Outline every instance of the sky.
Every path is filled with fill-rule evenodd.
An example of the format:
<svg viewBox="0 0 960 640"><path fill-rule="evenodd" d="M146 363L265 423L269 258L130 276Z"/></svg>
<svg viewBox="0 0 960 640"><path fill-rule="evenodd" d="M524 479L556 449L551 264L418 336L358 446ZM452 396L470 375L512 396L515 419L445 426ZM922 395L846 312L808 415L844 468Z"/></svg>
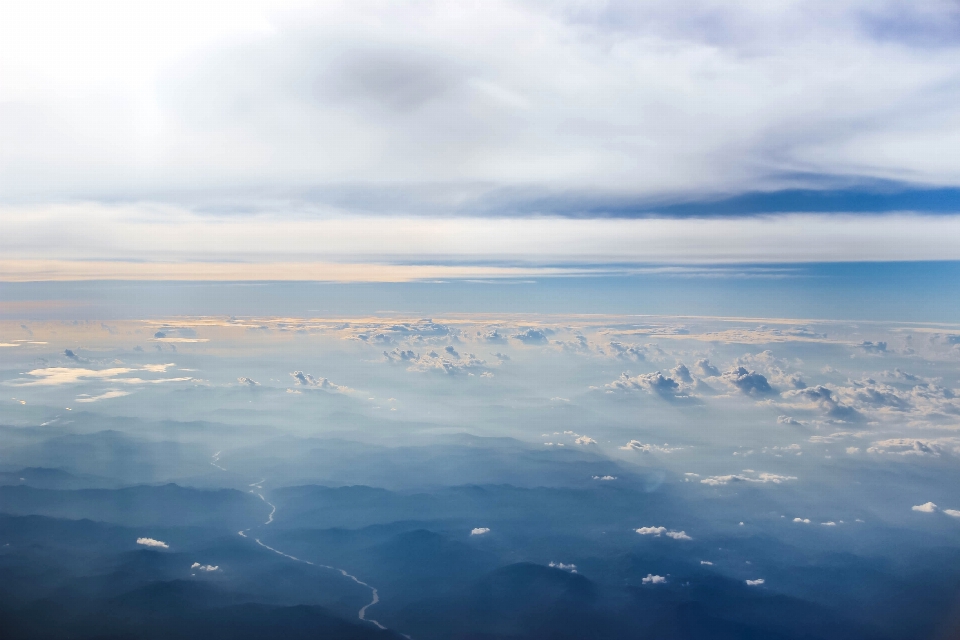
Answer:
<svg viewBox="0 0 960 640"><path fill-rule="evenodd" d="M641 265L872 262L960 259L960 10L954 2L692 2L655 2L403 3L368 2L90 3L9 2L0 11L0 275L3 281L78 280L308 280L381 282L603 274Z"/></svg>

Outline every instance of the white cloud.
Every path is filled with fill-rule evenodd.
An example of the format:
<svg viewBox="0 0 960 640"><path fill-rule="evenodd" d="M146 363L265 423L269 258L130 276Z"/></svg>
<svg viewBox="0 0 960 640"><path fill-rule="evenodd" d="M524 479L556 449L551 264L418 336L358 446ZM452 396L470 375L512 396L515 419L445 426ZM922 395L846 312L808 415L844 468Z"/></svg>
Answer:
<svg viewBox="0 0 960 640"><path fill-rule="evenodd" d="M746 580L746 584L749 586L757 586L765 584L765 580L761 578L761 579L750 580Z"/></svg>
<svg viewBox="0 0 960 640"><path fill-rule="evenodd" d="M712 566L714 563L710 561L702 560L700 562L701 565L707 565Z"/></svg>
<svg viewBox="0 0 960 640"><path fill-rule="evenodd" d="M942 512L952 517L960 518L960 510L948 509L944 509Z"/></svg>
<svg viewBox="0 0 960 640"><path fill-rule="evenodd" d="M683 531L669 530L667 528L660 526L662 527L642 527L635 530L639 535L651 535L657 537L664 535L676 540L692 540L692 538Z"/></svg>
<svg viewBox="0 0 960 640"><path fill-rule="evenodd" d="M945 453L960 454L960 439L953 437L931 439L913 438L893 438L875 442L867 449L867 453L876 454L929 456L937 457Z"/></svg>
<svg viewBox="0 0 960 640"><path fill-rule="evenodd" d="M571 563L567 564L560 562L553 562L551 561L548 566L554 568L570 571L572 573L577 573L576 565Z"/></svg>
<svg viewBox="0 0 960 640"><path fill-rule="evenodd" d="M598 476L594 475L596 476L592 476L592 479L602 481L612 481L617 479L616 477L611 475Z"/></svg>
<svg viewBox="0 0 960 640"><path fill-rule="evenodd" d="M576 438L575 443L579 445L583 445L596 444L596 440L584 435L582 435Z"/></svg>
<svg viewBox="0 0 960 640"><path fill-rule="evenodd" d="M350 393L354 391L348 387L332 383L331 381L324 377L316 378L301 371L295 371L289 374L296 380L296 384L302 386L309 388L313 388L336 393Z"/></svg>
<svg viewBox="0 0 960 640"><path fill-rule="evenodd" d="M78 395L75 400L76 402L85 403L97 402L98 401L115 398L122 397L130 394L130 392L118 390L110 390L96 396L92 396L85 394Z"/></svg>
<svg viewBox="0 0 960 640"><path fill-rule="evenodd" d="M78 367L50 367L32 370L26 373L32 378L20 379L6 383L15 386L55 386L79 383L96 380L113 383L132 384L139 384L190 381L190 377L144 379L138 377L130 378L124 376L131 373L138 372L163 373L169 368L176 365L171 364L147 365L139 367L118 367L97 370Z"/></svg>
<svg viewBox="0 0 960 640"><path fill-rule="evenodd" d="M932 502L928 502L923 504L913 506L911 510L926 513L932 513L937 512L938 508L936 504Z"/></svg>
<svg viewBox="0 0 960 640"><path fill-rule="evenodd" d="M490 532L489 528L482 527L478 527L471 530L471 534L472 536L477 535L482 535L486 534Z"/></svg>
<svg viewBox="0 0 960 640"><path fill-rule="evenodd" d="M191 565L191 569L197 570L205 572L213 572L220 571L219 566L211 565L203 565L197 562L195 562Z"/></svg>
<svg viewBox="0 0 960 640"><path fill-rule="evenodd" d="M658 453L670 453L684 449L681 447L671 447L666 443L662 446L651 444L645 444L637 440L632 440L620 447L617 447L621 450L632 451L637 451L645 453L657 452Z"/></svg>
<svg viewBox="0 0 960 640"><path fill-rule="evenodd" d="M821 525L824 526L837 526L835 521L828 521L826 522L822 522Z"/></svg>
<svg viewBox="0 0 960 640"><path fill-rule="evenodd" d="M646 577L642 578L642 584L661 584L666 582L666 578L658 575L648 574Z"/></svg>
<svg viewBox="0 0 960 640"><path fill-rule="evenodd" d="M801 523L808 524L811 522L809 518L805 518L795 517L792 521L796 523Z"/></svg>
<svg viewBox="0 0 960 640"><path fill-rule="evenodd" d="M774 474L765 472L762 472L754 476L750 476L739 474L712 476L703 479L699 482L712 486L726 485L732 482L767 483L780 484L788 481L797 480L797 477Z"/></svg>
<svg viewBox="0 0 960 640"><path fill-rule="evenodd" d="M252 387L260 386L260 384L251 378L247 377L238 377L237 380L239 384Z"/></svg>
<svg viewBox="0 0 960 640"><path fill-rule="evenodd" d="M136 540L137 544L149 547L168 549L170 546L166 543L152 538L145 537L141 537Z"/></svg>

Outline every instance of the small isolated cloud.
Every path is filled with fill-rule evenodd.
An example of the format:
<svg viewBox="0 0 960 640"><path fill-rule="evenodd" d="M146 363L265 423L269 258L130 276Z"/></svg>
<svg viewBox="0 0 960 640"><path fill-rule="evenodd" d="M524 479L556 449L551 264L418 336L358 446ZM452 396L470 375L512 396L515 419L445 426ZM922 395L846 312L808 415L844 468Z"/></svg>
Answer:
<svg viewBox="0 0 960 640"><path fill-rule="evenodd" d="M804 423L793 418L793 417L785 415L780 415L777 419L777 423L780 424L790 425L797 426L802 426Z"/></svg>
<svg viewBox="0 0 960 640"><path fill-rule="evenodd" d="M740 474L736 474L717 476L712 476L702 479L700 483L712 486L726 485L733 482L742 482L766 484L767 483L780 484L788 481L797 480L797 477L762 472L753 476Z"/></svg>
<svg viewBox="0 0 960 640"><path fill-rule="evenodd" d="M824 526L836 526L836 522L832 521L827 521L829 522L822 522L821 525Z"/></svg>
<svg viewBox="0 0 960 640"><path fill-rule="evenodd" d="M572 573L577 573L576 565L571 563L567 564L560 562L550 562L548 566L554 568L569 571Z"/></svg>
<svg viewBox="0 0 960 640"><path fill-rule="evenodd" d="M479 527L471 530L471 536L483 535L489 533L491 529L484 527Z"/></svg>
<svg viewBox="0 0 960 640"><path fill-rule="evenodd" d="M592 476L593 481L594 480L603 481L612 481L618 479L614 476L610 475L599 476L596 475Z"/></svg>
<svg viewBox="0 0 960 640"><path fill-rule="evenodd" d="M548 343L548 339L547 334L550 330L545 330L530 328L526 330L513 335L513 338L525 344L532 345L544 345Z"/></svg>
<svg viewBox="0 0 960 640"><path fill-rule="evenodd" d="M137 539L136 543L140 545L149 547L158 548L168 549L169 545L167 543L151 538L145 537L141 537Z"/></svg>
<svg viewBox="0 0 960 640"><path fill-rule="evenodd" d="M666 578L658 575L648 574L648 576L642 578L642 584L661 584L666 582Z"/></svg>
<svg viewBox="0 0 960 640"><path fill-rule="evenodd" d="M683 449L680 447L669 447L669 445L665 443L662 447L654 444L646 444L636 440L632 440L618 448L621 450L628 450L638 451L646 453L654 452L661 453L669 453Z"/></svg>
<svg viewBox="0 0 960 640"><path fill-rule="evenodd" d="M937 512L938 508L936 504L932 502L928 502L923 504L913 506L912 509L914 511L926 513L932 513Z"/></svg>
<svg viewBox="0 0 960 640"><path fill-rule="evenodd" d="M702 560L700 562L701 565L705 565L712 566L714 563L710 561Z"/></svg>
<svg viewBox="0 0 960 640"><path fill-rule="evenodd" d="M195 562L191 565L191 569L206 572L213 572L220 571L219 566L211 565L203 565L197 562Z"/></svg>
<svg viewBox="0 0 960 640"><path fill-rule="evenodd" d="M290 375L295 378L297 385L338 393L348 393L354 391L348 387L332 383L326 377L315 378L311 375L300 371L293 371Z"/></svg>
<svg viewBox="0 0 960 640"><path fill-rule="evenodd" d="M750 580L746 580L746 584L749 586L757 586L765 584L765 580L761 578L760 579Z"/></svg>
<svg viewBox="0 0 960 640"><path fill-rule="evenodd" d="M99 380L110 383L119 384L141 384L191 381L190 377L144 379L137 377L123 377L128 374L136 372L162 373L175 364L166 364L144 365L140 367L119 367L97 370L80 367L51 367L32 370L26 373L30 379L21 379L8 383L12 386L55 386L81 383L93 380Z"/></svg>
<svg viewBox="0 0 960 640"><path fill-rule="evenodd" d="M75 400L76 402L85 403L97 402L98 401L115 398L126 396L130 394L130 392L118 390L110 390L96 396L84 394L79 395Z"/></svg>
<svg viewBox="0 0 960 640"><path fill-rule="evenodd" d="M70 349L65 349L64 352L65 357L75 360L79 361L79 357Z"/></svg>
<svg viewBox="0 0 960 640"><path fill-rule="evenodd" d="M651 535L657 537L663 535L676 540L692 540L692 537L688 536L684 531L669 530L664 527L642 527L635 530L639 535Z"/></svg>
<svg viewBox="0 0 960 640"><path fill-rule="evenodd" d="M505 336L501 334L495 329L482 334L477 334L480 340L490 343L501 344L506 343L507 340ZM501 359L509 359L509 357L505 357ZM498 357L502 354L496 354Z"/></svg>
<svg viewBox="0 0 960 640"><path fill-rule="evenodd" d="M236 379L241 385L245 385L251 387L260 386L260 384L251 378L247 377L240 377Z"/></svg>
<svg viewBox="0 0 960 640"><path fill-rule="evenodd" d="M947 515L952 517L959 518L960 518L960 510L948 509L944 509L942 512Z"/></svg>
<svg viewBox="0 0 960 640"><path fill-rule="evenodd" d="M808 518L803 518L795 517L792 522L799 523L810 524L811 520Z"/></svg>
<svg viewBox="0 0 960 640"><path fill-rule="evenodd" d="M578 436L575 441L575 444L580 445L585 445L596 444L596 440L590 437L584 435Z"/></svg>

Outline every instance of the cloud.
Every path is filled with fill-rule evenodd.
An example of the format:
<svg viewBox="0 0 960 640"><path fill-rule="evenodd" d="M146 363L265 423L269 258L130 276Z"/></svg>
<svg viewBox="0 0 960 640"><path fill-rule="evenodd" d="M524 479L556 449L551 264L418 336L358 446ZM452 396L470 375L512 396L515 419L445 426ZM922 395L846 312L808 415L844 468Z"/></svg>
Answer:
<svg viewBox="0 0 960 640"><path fill-rule="evenodd" d="M749 371L743 367L739 367L723 374L722 378L747 395L758 396L770 395L776 393L767 380L763 375L753 371Z"/></svg>
<svg viewBox="0 0 960 640"><path fill-rule="evenodd" d="M238 377L237 380L239 384L251 387L260 386L260 384L251 378L247 377Z"/></svg>
<svg viewBox="0 0 960 640"><path fill-rule="evenodd" d="M585 445L596 444L596 440L585 435L581 435L575 439L575 444L580 445Z"/></svg>
<svg viewBox="0 0 960 640"><path fill-rule="evenodd" d="M621 450L628 450L637 451L645 453L657 452L658 453L670 453L684 449L681 447L671 447L667 444L660 446L653 444L645 444L637 440L632 440L618 448Z"/></svg>
<svg viewBox="0 0 960 640"><path fill-rule="evenodd" d="M96 402L98 401L115 398L126 396L130 394L130 392L118 390L110 390L96 396L91 396L84 394L77 396L75 402L86 403Z"/></svg>
<svg viewBox="0 0 960 640"><path fill-rule="evenodd" d="M836 522L830 521L826 522L822 522L821 525L824 526L836 526Z"/></svg>
<svg viewBox="0 0 960 640"><path fill-rule="evenodd" d="M94 380L100 380L105 382L127 384L142 384L191 381L190 377L163 378L145 379L137 377L129 378L124 376L131 373L140 372L160 373L175 365L171 364L145 365L138 367L119 367L97 370L78 367L51 367L31 370L25 374L32 378L17 380L5 383L14 386L55 386L79 383Z"/></svg>
<svg viewBox="0 0 960 640"><path fill-rule="evenodd" d="M797 480L796 476L787 476L763 472L753 476L738 474L711 476L700 480L701 483L711 486L717 486L726 485L730 483L743 482L764 484L768 483L779 484L790 481Z"/></svg>
<svg viewBox="0 0 960 640"><path fill-rule="evenodd" d="M195 562L191 565L191 569L197 570L205 572L213 572L220 571L219 566L213 565L203 565L197 562Z"/></svg>
<svg viewBox="0 0 960 640"><path fill-rule="evenodd" d="M348 387L335 384L323 377L315 378L311 375L300 371L295 371L289 374L296 379L296 385L337 393L350 393L354 391Z"/></svg>
<svg viewBox="0 0 960 640"><path fill-rule="evenodd" d="M169 545L167 543L151 538L145 537L141 537L136 540L137 544L149 547L158 548L168 549Z"/></svg>
<svg viewBox="0 0 960 640"><path fill-rule="evenodd" d="M777 423L780 424L799 426L803 425L804 423L786 415L780 415L777 419Z"/></svg>
<svg viewBox="0 0 960 640"><path fill-rule="evenodd" d="M749 586L757 586L765 584L765 580L761 578L762 579L757 579L753 580L747 579L745 583Z"/></svg>
<svg viewBox="0 0 960 640"><path fill-rule="evenodd" d="M829 388L818 384L818 386L784 392L783 396L788 399L796 399L804 401L812 408L818 408L827 416L838 421L855 422L863 420L863 415L854 408L840 403Z"/></svg>
<svg viewBox="0 0 960 640"><path fill-rule="evenodd" d="M857 346L862 350L867 353L875 354L879 355L887 352L887 343L880 341L876 342L868 341L863 341Z"/></svg>
<svg viewBox="0 0 960 640"><path fill-rule="evenodd" d="M384 351L383 355L386 361L401 364L407 364L407 370L420 372L437 371L450 375L480 373L488 372L487 363L474 354L468 353L460 354L450 347L444 350L444 356L434 351L422 355L411 350L395 349L391 351Z"/></svg>
<svg viewBox="0 0 960 640"><path fill-rule="evenodd" d="M694 380L687 367L681 362L679 362L676 367L669 372L674 379L678 380L682 383L688 384L692 384Z"/></svg>
<svg viewBox="0 0 960 640"><path fill-rule="evenodd" d="M947 515L952 516L950 517L960 518L960 510L948 509L944 509L942 512Z"/></svg>
<svg viewBox="0 0 960 640"><path fill-rule="evenodd" d="M551 561L548 566L553 568L557 568L563 570L569 571L572 573L577 573L576 565L571 563L572 564L565 564L561 562L555 562Z"/></svg>
<svg viewBox="0 0 960 640"><path fill-rule="evenodd" d="M700 564L703 565L712 566L714 563L710 561L702 560L701 559Z"/></svg>
<svg viewBox="0 0 960 640"><path fill-rule="evenodd" d="M489 533L491 529L484 527L480 527L471 529L471 536L482 535Z"/></svg>
<svg viewBox="0 0 960 640"><path fill-rule="evenodd" d="M599 476L596 475L592 476L593 481L594 480L605 481L612 481L618 479L614 476L610 475Z"/></svg>
<svg viewBox="0 0 960 640"><path fill-rule="evenodd" d="M78 356L70 349L65 349L64 351L64 355L68 358L75 360L79 360Z"/></svg>
<svg viewBox="0 0 960 640"><path fill-rule="evenodd" d="M703 376L710 377L717 377L721 375L719 369L711 364L708 359L700 359L695 363L695 367Z"/></svg>
<svg viewBox="0 0 960 640"><path fill-rule="evenodd" d="M669 530L667 528L660 526L662 527L642 527L635 530L639 535L651 535L657 537L663 535L676 540L692 540L692 538L683 531Z"/></svg>
<svg viewBox="0 0 960 640"><path fill-rule="evenodd" d="M928 456L938 457L945 453L960 453L960 444L957 438L924 439L912 438L892 438L875 442L867 449L867 453L878 454L907 455Z"/></svg>
<svg viewBox="0 0 960 640"><path fill-rule="evenodd" d="M529 328L512 336L515 339L527 345L543 345L548 343L548 339L547 334L549 330L543 329Z"/></svg>
<svg viewBox="0 0 960 640"><path fill-rule="evenodd" d="M911 508L914 511L926 513L932 513L937 512L938 508L936 504L932 502L928 502L920 505L916 505Z"/></svg>
<svg viewBox="0 0 960 640"><path fill-rule="evenodd" d="M661 584L666 582L666 578L658 575L648 574L646 577L642 578L642 584Z"/></svg>
<svg viewBox="0 0 960 640"><path fill-rule="evenodd" d="M686 387L670 377L663 376L660 371L651 373L641 374L631 378L628 373L622 373L619 379L605 385L604 388L615 391L628 391L643 390L668 400L690 400Z"/></svg>
<svg viewBox="0 0 960 640"><path fill-rule="evenodd" d="M794 517L793 522L797 523L810 524L811 520L808 518L804 518Z"/></svg>
<svg viewBox="0 0 960 640"><path fill-rule="evenodd" d="M610 350L617 358L639 362L646 360L646 349L641 346L623 343L615 341L611 341L608 346Z"/></svg>

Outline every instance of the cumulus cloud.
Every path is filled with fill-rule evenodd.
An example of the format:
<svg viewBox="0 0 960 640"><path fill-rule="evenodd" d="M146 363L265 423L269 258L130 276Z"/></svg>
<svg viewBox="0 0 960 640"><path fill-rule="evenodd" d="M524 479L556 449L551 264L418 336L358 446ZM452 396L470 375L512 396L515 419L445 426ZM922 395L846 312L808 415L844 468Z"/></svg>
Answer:
<svg viewBox="0 0 960 640"><path fill-rule="evenodd" d="M642 584L661 584L666 582L666 578L658 575L648 574L646 577L642 578Z"/></svg>
<svg viewBox="0 0 960 640"><path fill-rule="evenodd" d="M549 329L543 329L529 328L525 330L513 335L513 338L527 345L544 345L548 343L548 337Z"/></svg>
<svg viewBox="0 0 960 640"><path fill-rule="evenodd" d="M637 451L645 453L657 452L658 453L670 453L681 450L684 447L671 447L666 443L662 446L647 443L647 444L641 442L637 440L632 440L618 448L621 450L628 450Z"/></svg>
<svg viewBox="0 0 960 640"><path fill-rule="evenodd" d="M351 393L353 390L345 386L335 384L323 377L316 378L301 371L295 371L289 374L296 380L296 384L305 387L337 393Z"/></svg>
<svg viewBox="0 0 960 640"><path fill-rule="evenodd" d="M879 355L887 352L887 343L882 341L875 342L871 341L863 341L857 346L862 350L867 353Z"/></svg>
<svg viewBox="0 0 960 640"><path fill-rule="evenodd" d="M577 573L576 565L571 563L567 564L560 562L555 562L551 561L548 566L550 567L568 571L572 573Z"/></svg>
<svg viewBox="0 0 960 640"><path fill-rule="evenodd" d="M960 510L948 509L944 509L942 512L947 515L952 516L950 517L960 518Z"/></svg>
<svg viewBox="0 0 960 640"><path fill-rule="evenodd" d="M804 423L793 418L793 417L785 415L780 415L777 419L777 423L780 424L799 426L803 425Z"/></svg>
<svg viewBox="0 0 960 640"><path fill-rule="evenodd" d="M876 454L929 456L937 457L947 453L960 453L960 446L957 438L922 439L916 438L893 438L875 442L867 449L867 453Z"/></svg>
<svg viewBox="0 0 960 640"><path fill-rule="evenodd" d="M613 391L629 391L644 390L651 394L656 395L665 399L674 400L690 399L688 389L683 385L673 378L664 376L660 371L642 374L632 377L627 373L622 373L618 379L605 385L604 388Z"/></svg>
<svg viewBox="0 0 960 640"><path fill-rule="evenodd" d="M470 535L473 536L482 535L486 534L490 532L490 528L482 527L473 528Z"/></svg>
<svg viewBox="0 0 960 640"><path fill-rule="evenodd" d="M793 520L793 522L797 523L810 524L811 520L809 518L805 518L795 517Z"/></svg>
<svg viewBox="0 0 960 640"><path fill-rule="evenodd" d="M853 407L843 404L834 396L833 391L825 386L819 385L818 386L784 392L783 397L790 399L795 399L805 403L806 408L817 409L821 410L826 416L838 421L851 422L863 421L863 415Z"/></svg>
<svg viewBox="0 0 960 640"><path fill-rule="evenodd" d="M705 565L712 566L714 563L710 561L702 560L700 562L701 565Z"/></svg>
<svg viewBox="0 0 960 640"><path fill-rule="evenodd" d="M575 439L575 444L579 445L583 445L596 444L596 440L585 435L581 435Z"/></svg>
<svg viewBox="0 0 960 640"><path fill-rule="evenodd" d="M592 476L593 481L594 480L605 481L612 481L618 479L614 476L610 475L599 476L596 475Z"/></svg>
<svg viewBox="0 0 960 640"><path fill-rule="evenodd" d="M642 527L635 530L639 535L651 535L657 537L664 535L676 540L692 540L692 538L683 531L669 530L666 528L661 526L659 527Z"/></svg>
<svg viewBox="0 0 960 640"><path fill-rule="evenodd" d="M395 349L389 352L383 351L384 358L389 362L407 365L407 370L421 372L436 371L452 375L460 374L483 373L487 371L487 365L485 361L470 353L459 354L455 349L449 347L445 349L442 355L434 350L422 355L410 350Z"/></svg>
<svg viewBox="0 0 960 640"><path fill-rule="evenodd" d="M755 396L762 396L774 394L777 391L771 387L765 376L754 371L749 371L742 366L722 374L724 379L745 394Z"/></svg>
<svg viewBox="0 0 960 640"><path fill-rule="evenodd" d="M747 579L745 583L749 586L757 586L765 584L765 580L761 578L762 579L757 579L753 580Z"/></svg>
<svg viewBox="0 0 960 640"><path fill-rule="evenodd" d="M768 483L779 484L790 481L797 480L797 477L774 474L765 472L757 473L746 469L744 473L752 473L756 475L735 474L711 476L700 480L701 483L711 486L717 486L726 485L730 483L743 482L764 484Z"/></svg>
<svg viewBox="0 0 960 640"><path fill-rule="evenodd" d="M636 345L623 343L616 341L611 341L608 346L611 352L615 357L626 360L638 361L644 361L646 358L646 351L644 347Z"/></svg>
<svg viewBox="0 0 960 640"><path fill-rule="evenodd" d="M147 537L141 537L136 540L137 544L148 547L168 549L169 545L162 541Z"/></svg>
<svg viewBox="0 0 960 640"><path fill-rule="evenodd" d="M219 566L213 565L203 565L197 562L195 562L191 565L191 569L206 572L213 572L220 571Z"/></svg>
<svg viewBox="0 0 960 640"><path fill-rule="evenodd" d="M932 502L928 502L923 504L913 506L912 509L914 511L926 513L932 513L937 512L938 508L936 504Z"/></svg>
<svg viewBox="0 0 960 640"><path fill-rule="evenodd" d="M695 369L698 370L701 375L708 377L718 377L722 374L719 369L710 363L709 359L700 359L695 364Z"/></svg>
<svg viewBox="0 0 960 640"><path fill-rule="evenodd" d="M239 384L251 387L260 386L260 384L251 378L247 377L238 377L237 380Z"/></svg>

